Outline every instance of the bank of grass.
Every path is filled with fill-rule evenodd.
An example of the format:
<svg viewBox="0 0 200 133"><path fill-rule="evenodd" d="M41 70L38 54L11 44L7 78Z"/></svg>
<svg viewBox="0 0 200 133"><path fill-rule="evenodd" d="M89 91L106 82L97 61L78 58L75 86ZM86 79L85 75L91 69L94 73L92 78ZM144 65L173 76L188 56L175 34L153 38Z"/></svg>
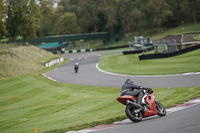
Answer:
<svg viewBox="0 0 200 133"><path fill-rule="evenodd" d="M168 58L145 60L139 61L138 56L141 54L123 55L119 53L118 51L119 55L113 54L115 53L107 54L102 54L99 64L99 67L104 70L110 72L123 74L134 75L158 75L177 74L191 72L200 72L200 58L199 60L200 54L200 49L180 55Z"/></svg>
<svg viewBox="0 0 200 133"><path fill-rule="evenodd" d="M101 124L106 124L110 123L127 118L124 112L125 106L117 102L116 98L118 97L120 92L120 88L108 87L94 87L88 86L59 83L51 81L41 76L42 72L38 72L37 74L34 74L0 80L0 124L1 124L0 128L1 132L8 133L21 133L34 132L34 129L37 128L39 132L47 132L45 133L55 132L59 133L64 132L71 130L76 130L84 128L91 127ZM173 106L178 103L182 103L189 100L194 98L200 96L200 87L188 87L186 88L155 88L154 90L156 94L156 99L163 103L164 107L169 107Z"/></svg>
<svg viewBox="0 0 200 133"><path fill-rule="evenodd" d="M18 76L31 73L36 72L45 68L44 64L52 60L60 57L60 55L56 55L31 45L27 46L20 46L9 44L0 44L0 79L3 78Z"/></svg>

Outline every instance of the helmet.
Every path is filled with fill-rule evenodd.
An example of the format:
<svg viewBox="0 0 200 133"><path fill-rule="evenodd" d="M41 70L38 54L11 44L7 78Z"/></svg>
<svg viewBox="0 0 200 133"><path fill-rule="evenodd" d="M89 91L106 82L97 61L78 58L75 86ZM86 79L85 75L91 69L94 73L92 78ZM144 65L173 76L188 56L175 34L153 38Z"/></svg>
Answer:
<svg viewBox="0 0 200 133"><path fill-rule="evenodd" d="M78 63L75 64L78 65Z"/></svg>
<svg viewBox="0 0 200 133"><path fill-rule="evenodd" d="M127 79L125 82L125 84L133 84L133 81L131 79Z"/></svg>

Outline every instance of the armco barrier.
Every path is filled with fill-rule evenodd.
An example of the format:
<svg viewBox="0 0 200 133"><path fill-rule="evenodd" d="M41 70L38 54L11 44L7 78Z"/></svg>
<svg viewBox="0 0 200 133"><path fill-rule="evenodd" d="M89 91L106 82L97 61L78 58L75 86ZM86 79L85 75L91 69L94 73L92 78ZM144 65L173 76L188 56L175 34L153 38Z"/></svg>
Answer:
<svg viewBox="0 0 200 133"><path fill-rule="evenodd" d="M129 47L129 45L125 45L121 46L117 46L105 48L96 48L95 51L105 50L109 50L116 49Z"/></svg>
<svg viewBox="0 0 200 133"><path fill-rule="evenodd" d="M154 50L154 49L153 45L152 47L146 49L145 48L143 52L143 49L135 50L123 51L123 55L132 54L141 53L149 51Z"/></svg>
<svg viewBox="0 0 200 133"><path fill-rule="evenodd" d="M92 49L82 49L78 50L67 50L63 53L73 53L86 52L92 52L94 50Z"/></svg>
<svg viewBox="0 0 200 133"><path fill-rule="evenodd" d="M165 58L175 56L189 52L200 48L200 45L196 45L196 46L189 47L182 50L177 51L175 52L167 53L163 53L149 54L144 54L139 56L139 60L154 59L161 58Z"/></svg>

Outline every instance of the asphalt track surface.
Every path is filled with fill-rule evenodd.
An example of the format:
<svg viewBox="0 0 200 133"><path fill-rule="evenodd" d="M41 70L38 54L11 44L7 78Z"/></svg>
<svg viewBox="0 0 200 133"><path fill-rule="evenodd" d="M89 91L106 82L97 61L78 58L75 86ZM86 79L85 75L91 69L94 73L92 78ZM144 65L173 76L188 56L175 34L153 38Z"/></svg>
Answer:
<svg viewBox="0 0 200 133"><path fill-rule="evenodd" d="M159 116L146 119L138 123L136 123L130 122L129 124L121 125L116 126L112 127L97 131L91 132L94 133L200 133L200 104L197 105L180 111L179 111L172 113L170 113L163 117L159 117Z"/></svg>
<svg viewBox="0 0 200 133"><path fill-rule="evenodd" d="M97 64L99 61L101 52L92 52L90 53L83 53L67 54L63 54L62 56L67 58L71 58L72 61L54 70L44 74L46 76L58 82L63 82L68 83L85 85L92 86L102 86L119 87L123 84L125 80L129 78L133 80L135 84L147 87L153 87L151 88L160 87L168 88L179 87L185 87L200 86L200 73L195 73L197 74L192 73L173 75L166 75L148 76L142 75L144 76L134 75L121 75L106 73L98 69ZM78 73L74 73L74 66L76 62L78 62L80 67Z"/></svg>

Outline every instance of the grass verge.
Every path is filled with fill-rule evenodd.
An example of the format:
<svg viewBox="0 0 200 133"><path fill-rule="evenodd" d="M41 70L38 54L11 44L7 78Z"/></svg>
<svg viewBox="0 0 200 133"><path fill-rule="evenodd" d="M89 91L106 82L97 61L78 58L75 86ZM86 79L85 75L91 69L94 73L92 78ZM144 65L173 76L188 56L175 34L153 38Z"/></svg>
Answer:
<svg viewBox="0 0 200 133"><path fill-rule="evenodd" d="M104 70L110 72L123 74L134 75L158 75L177 74L191 72L200 72L200 59L199 61L200 53L200 49L199 49L197 50L180 55L174 57L159 59L145 60L139 61L138 56L141 54L124 55L123 56L121 52L117 52L120 54L114 53L110 53L104 54L102 55L99 63L99 67Z"/></svg>

